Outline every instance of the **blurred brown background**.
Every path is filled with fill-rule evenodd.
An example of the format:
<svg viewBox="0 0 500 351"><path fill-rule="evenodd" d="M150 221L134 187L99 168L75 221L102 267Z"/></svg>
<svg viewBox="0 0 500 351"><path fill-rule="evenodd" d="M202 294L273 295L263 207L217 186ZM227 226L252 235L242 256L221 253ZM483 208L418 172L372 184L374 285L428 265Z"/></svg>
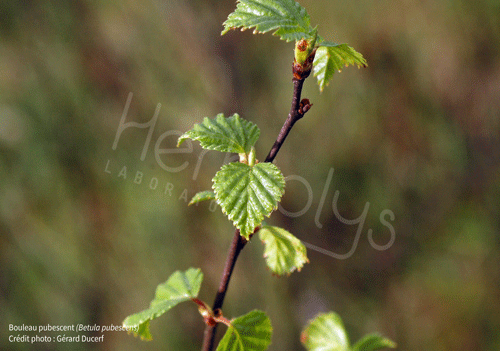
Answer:
<svg viewBox="0 0 500 351"><path fill-rule="evenodd" d="M146 343L121 332L107 332L103 344L10 343L8 325L74 325L78 324L119 325L126 316L147 307L157 285L178 269L201 267L206 276L199 297L211 304L234 230L218 209L212 213L206 203L188 208L184 200L210 187L212 177L224 161L224 155L213 152L203 155L197 142L184 153L155 155L155 148L172 149L178 135L206 116L237 113L259 125L262 132L257 147L257 158L264 159L288 113L291 96L291 63L294 45L272 36L233 31L221 38L222 23L235 6L235 1L2 1L0 10L0 349L18 350L198 350L204 326L194 304L183 304L152 323L153 342ZM492 0L466 1L358 1L300 0L324 38L338 42L347 42L364 55L370 67L363 69L349 68L336 75L328 88L320 95L314 78L307 79L304 93L315 105L295 127L275 161L286 176L302 177L303 182L290 180L282 204L287 211L299 212L312 202L303 215L291 217L277 211L268 222L285 227L302 240L339 255L351 250L358 226L342 223L333 212L332 199L338 189L338 211L346 219L359 218L368 202L368 213L354 254L343 260L310 250L310 264L288 278L273 278L264 265L261 242L254 240L241 253L224 307L226 317L238 316L256 308L267 311L275 327L271 350L303 350L298 337L306 322L317 313L332 310L341 314L353 342L368 332L378 331L396 341L400 350L500 350L500 138L500 2ZM144 160L140 160L149 131L130 127L121 134L115 151L112 147L129 92L133 94L126 120L145 124L153 118L158 104L162 106ZM379 216L386 209L395 215L382 217L395 228L395 242L388 250L378 251L368 241L368 228L379 246L390 241L390 232ZM326 192L326 183L331 167L334 171Z"/></svg>

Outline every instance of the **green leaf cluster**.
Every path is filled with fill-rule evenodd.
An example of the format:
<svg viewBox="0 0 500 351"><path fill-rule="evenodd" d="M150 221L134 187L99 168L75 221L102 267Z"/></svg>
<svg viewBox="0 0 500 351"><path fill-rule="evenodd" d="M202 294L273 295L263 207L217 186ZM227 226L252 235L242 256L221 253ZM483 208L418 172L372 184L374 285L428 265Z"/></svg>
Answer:
<svg viewBox="0 0 500 351"><path fill-rule="evenodd" d="M262 225L263 220L275 210L284 193L285 179L277 166L269 162L259 163L256 158L254 146L260 135L260 130L256 125L243 119L237 114L226 118L223 114L219 114L213 119L205 118L202 123L197 124L178 139L178 147L187 139L197 140L203 148L223 152L237 153L240 160L223 166L213 178L212 191L199 192L190 200L190 205L203 201L215 200L247 241L256 231L264 245L264 255L267 265L274 274L287 275L302 268L308 260L305 246L300 240L282 228ZM236 10L230 14L224 24L223 34L234 28L254 29L254 33L272 32L283 40L295 42L294 76L296 63L305 75L295 76L295 79L305 79L311 70L311 61L321 92L332 78L334 73L349 65L366 66L366 61L362 55L346 44L338 44L325 41L310 24L310 18L303 6L292 0L238 0ZM197 298L204 277L200 269L190 268L186 272L175 271L165 283L159 285L149 308L128 317L123 321L123 327L145 340L152 340L149 326L151 321L159 317L180 303L190 300L196 303L205 321L209 326L221 322L229 326L216 351L265 351L271 343L272 327L269 318L264 312L256 310L228 321L219 310L215 314L206 303ZM394 342L377 334L369 334L351 346L341 318L332 312L320 315L310 322L301 335L301 341L308 351L373 351L396 346Z"/></svg>
<svg viewBox="0 0 500 351"><path fill-rule="evenodd" d="M333 312L321 314L309 323L302 333L301 337L301 341L308 351L374 351L386 348L395 348L396 344L392 341L377 334L370 334L365 336L352 346L350 346L349 339L340 316Z"/></svg>
<svg viewBox="0 0 500 351"><path fill-rule="evenodd" d="M224 152L233 152L239 154L241 162L234 162L223 166L217 173L213 179L213 192L207 191L196 194L189 204L207 200L215 199L229 219L240 232L247 239L262 222L267 217L276 209L281 198L284 193L285 181L283 176L278 167L271 163L258 163L255 158L255 151L254 146L260 134L259 128L251 122L243 119L237 114L226 118L223 114L219 114L213 119L205 118L201 124L197 124L178 139L178 146L188 138L200 141L201 146L206 149Z"/></svg>
<svg viewBox="0 0 500 351"><path fill-rule="evenodd" d="M235 162L224 165L216 174L213 180L212 191L203 191L196 194L189 203L192 204L207 200L215 200L234 225L248 241L257 228L259 235L265 245L264 256L269 269L276 275L286 275L302 268L308 261L305 247L300 240L284 229L270 226L264 226L260 227L265 217L269 217L276 208L284 192L285 180L281 172L277 166L268 162L258 163L255 158L255 150L253 146L260 133L258 127L252 123L242 119L236 114L226 119L223 114L219 114L213 119L205 118L201 124L195 126L179 138L179 145L187 138L200 141L202 147L212 150L238 152L240 156L240 162Z"/></svg>
<svg viewBox="0 0 500 351"><path fill-rule="evenodd" d="M123 327L133 332L135 336L139 336L144 340L151 340L152 336L149 329L149 325L150 321L159 317L178 304L190 300L196 299L200 289L203 278L203 274L199 268L189 268L186 272L177 271L172 274L165 283L159 285L156 291L155 298L151 301L150 308L130 316L123 321ZM247 314L236 318L230 321L226 332L217 349L219 351L265 351L271 342L272 332L272 328L271 323L267 315L263 311L255 310Z"/></svg>
<svg viewBox="0 0 500 351"><path fill-rule="evenodd" d="M305 62L304 53L297 49L297 43L303 40L314 45L317 49L313 63L314 74L317 78L320 91L323 91L325 87L333 77L334 73L340 71L344 66L355 65L359 67L366 67L367 63L361 54L346 44L337 44L325 41L317 33L317 27L312 27L310 23L310 17L305 9L298 3L293 0L238 0L235 11L231 13L223 24L224 28L222 35L226 34L229 30L238 28L244 29L254 29L254 33L261 33L272 32L283 40L296 42L295 55L296 62ZM314 52L311 47L307 49L306 56Z"/></svg>
<svg viewBox="0 0 500 351"><path fill-rule="evenodd" d="M177 271L172 274L165 283L158 285L154 298L151 302L149 308L126 318L123 322L123 327L145 340L151 340L152 336L149 328L150 321L159 317L180 303L191 300L205 306L206 304L197 299L203 279L203 274L199 268L190 268L185 271ZM307 325L301 335L301 341L308 351L374 351L386 348L395 348L396 344L392 341L377 334L371 334L367 335L351 346L341 318L334 312L319 315ZM255 310L229 321L223 317L214 315L210 308L206 307L209 311L199 311L206 318L206 313L210 314L217 322L226 324L228 329L217 347L217 351L266 351L271 342L273 328L269 318L263 311ZM280 228L263 226L261 233L270 249L275 250L277 246L283 245L287 246L291 245L302 252L300 245L292 235ZM289 271L294 264L299 269L301 258L293 263L277 263L277 265Z"/></svg>

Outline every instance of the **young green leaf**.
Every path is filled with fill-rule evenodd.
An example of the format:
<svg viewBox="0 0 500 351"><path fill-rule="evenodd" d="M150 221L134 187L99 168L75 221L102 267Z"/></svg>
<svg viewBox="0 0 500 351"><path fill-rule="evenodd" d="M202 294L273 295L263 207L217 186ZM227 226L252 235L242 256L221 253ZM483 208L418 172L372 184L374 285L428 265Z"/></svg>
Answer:
<svg viewBox="0 0 500 351"><path fill-rule="evenodd" d="M231 320L231 324L217 347L217 351L263 351L267 349L271 342L272 330L271 322L265 313L261 311L255 310L247 314Z"/></svg>
<svg viewBox="0 0 500 351"><path fill-rule="evenodd" d="M314 29L310 26L310 18L305 9L299 4L292 0L238 0L236 10L230 14L224 24L224 29L221 34L223 35L231 29L241 28L241 30L255 28L253 33L264 33L272 31L283 40L289 41L294 40L307 39L311 37Z"/></svg>
<svg viewBox="0 0 500 351"><path fill-rule="evenodd" d="M215 198L215 193L211 191L201 191L203 192L198 192L190 201L188 205L196 204L197 203L203 201L210 200L214 200Z"/></svg>
<svg viewBox="0 0 500 351"><path fill-rule="evenodd" d="M336 313L332 312L318 315L315 319L311 321L301 335L301 341L308 351L349 351L349 340L341 319Z"/></svg>
<svg viewBox="0 0 500 351"><path fill-rule="evenodd" d="M312 38L306 39L301 39L295 43L294 58L294 64L298 64L303 67L305 66L307 62L314 50L317 38L317 32L316 27L312 33Z"/></svg>
<svg viewBox="0 0 500 351"><path fill-rule="evenodd" d="M258 233L260 238L265 244L264 256L266 260L267 265L272 272L278 275L290 274L296 270L300 271L304 264L308 262L306 248L300 240L284 229L282 228L270 226L262 226Z"/></svg>
<svg viewBox="0 0 500 351"><path fill-rule="evenodd" d="M216 199L222 210L240 231L241 235L248 239L250 235L258 225L259 226L265 217L269 217L272 211L276 209L279 201L284 193L285 181L283 176L278 167L271 163L258 163L253 166L248 165L244 163L230 163L222 167L217 173L213 179L213 188L216 195Z"/></svg>
<svg viewBox="0 0 500 351"><path fill-rule="evenodd" d="M217 115L214 119L205 118L201 124L195 124L193 128L182 135L178 140L178 147L187 139L198 140L203 148L216 151L238 153L248 153L259 137L260 131L258 127L253 123L243 119L237 114L227 118L226 119L222 113Z"/></svg>
<svg viewBox="0 0 500 351"><path fill-rule="evenodd" d="M177 271L172 274L165 283L158 285L156 291L155 298L151 301L150 308L127 317L123 322L123 326L129 330L133 331L135 336L139 336L143 339L151 341L152 337L149 328L150 321L160 316L181 302L187 301L197 297L200 289L203 278L203 274L200 269L190 268L186 272Z"/></svg>
<svg viewBox="0 0 500 351"><path fill-rule="evenodd" d="M337 44L325 41L318 44L320 45L316 52L315 58L313 64L313 71L318 80L320 91L322 91L332 78L334 73L350 65L356 65L359 67L366 67L367 63L361 54L346 44Z"/></svg>
<svg viewBox="0 0 500 351"><path fill-rule="evenodd" d="M395 348L397 344L392 341L377 334L368 334L361 339L352 347L352 351L374 351L379 350L385 348Z"/></svg>

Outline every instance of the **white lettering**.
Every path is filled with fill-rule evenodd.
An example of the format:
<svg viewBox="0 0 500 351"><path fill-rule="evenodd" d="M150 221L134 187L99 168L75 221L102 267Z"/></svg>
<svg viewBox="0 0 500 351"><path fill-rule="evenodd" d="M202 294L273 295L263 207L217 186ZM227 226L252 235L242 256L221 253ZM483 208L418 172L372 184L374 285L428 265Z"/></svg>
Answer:
<svg viewBox="0 0 500 351"><path fill-rule="evenodd" d="M179 196L179 200L181 199L185 199L184 200L186 203L187 201L188 190L186 188L182 193L180 197Z"/></svg>
<svg viewBox="0 0 500 351"><path fill-rule="evenodd" d="M120 120L120 122L114 141L112 148L114 150L116 150L119 140L121 135L124 130L130 127L142 128L149 128L148 134L140 157L141 161L144 161L151 140L155 125L157 121L161 105L162 104L158 103L153 117L150 121L145 123L130 122L124 123L129 109L133 94L130 92L128 96L124 110Z"/></svg>
<svg viewBox="0 0 500 351"><path fill-rule="evenodd" d="M375 249L381 251L389 249L393 244L395 240L395 231L394 227L390 223L385 220L385 215L389 215L391 221L395 221L395 216L393 212L392 211L388 209L384 209L380 214L379 218L382 225L388 227L391 234L391 237L387 244L383 245L379 245L374 242L373 237L373 232L370 228L368 231L368 240L371 246Z"/></svg>
<svg viewBox="0 0 500 351"><path fill-rule="evenodd" d="M358 218L350 220L342 217L339 213L337 205L339 194L340 192L337 190L334 195L332 206L333 207L333 211L338 220L345 224L350 225L359 224L353 244L349 252L345 254L334 254L337 258L342 259L346 259L350 257L355 251L357 247L361 233L363 229L363 226L367 216L370 204L369 202L366 203L364 209L362 213Z"/></svg>
<svg viewBox="0 0 500 351"><path fill-rule="evenodd" d="M278 204L278 208L281 213L292 218L295 218L301 216L307 212L311 206L312 205L313 197L313 192L309 182L302 177L297 175L292 175L284 178L286 181L293 180L297 180L302 183L304 184L308 193L308 198L307 202L305 206L302 210L295 212L291 212L287 210L282 207L281 202Z"/></svg>
<svg viewBox="0 0 500 351"><path fill-rule="evenodd" d="M109 167L110 160L108 158L104 172L105 171L107 173L111 174L111 170L110 172Z"/></svg>
<svg viewBox="0 0 500 351"><path fill-rule="evenodd" d="M165 189L164 195L165 194L169 193L167 194L170 196L172 196L172 190L174 189L174 185L170 182L166 184Z"/></svg>
<svg viewBox="0 0 500 351"><path fill-rule="evenodd" d="M172 135L176 135L179 137L183 134L182 132L173 130L174 131L169 131L162 134L158 139L155 146L155 157L157 162L160 167L169 172L173 172L174 173L179 172L185 169L189 164L187 160L181 165L177 167L170 167L166 165L160 158L160 154L171 154L188 153L192 153L193 147L191 140L187 139L183 144L188 146L184 148L176 148L178 147L167 149L160 149L160 145L163 140L167 137Z"/></svg>
<svg viewBox="0 0 500 351"><path fill-rule="evenodd" d="M323 225L319 222L320 214L322 210L329 188L330 184L331 183L334 171L334 170L333 166L329 171L325 184L322 195L321 196L320 201L315 217L315 223L317 227L321 229Z"/></svg>
<svg viewBox="0 0 500 351"><path fill-rule="evenodd" d="M141 184L143 176L143 173L139 171L137 171L134 179L134 183L139 184Z"/></svg>
<svg viewBox="0 0 500 351"><path fill-rule="evenodd" d="M150 182L149 187L151 190L155 190L157 188L158 184L158 179L155 177L153 177Z"/></svg>
<svg viewBox="0 0 500 351"><path fill-rule="evenodd" d="M121 178L126 179L127 173L127 168L125 165L120 172L119 171L118 177L123 177Z"/></svg>

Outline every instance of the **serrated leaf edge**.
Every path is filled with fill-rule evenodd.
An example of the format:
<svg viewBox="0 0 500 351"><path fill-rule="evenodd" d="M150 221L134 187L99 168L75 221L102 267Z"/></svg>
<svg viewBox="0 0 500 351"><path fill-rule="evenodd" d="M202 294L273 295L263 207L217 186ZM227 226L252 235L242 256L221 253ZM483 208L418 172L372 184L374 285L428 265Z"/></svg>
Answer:
<svg viewBox="0 0 500 351"><path fill-rule="evenodd" d="M202 148L209 150L224 152L243 153L247 153L256 142L260 135L260 130L257 125L252 122L242 118L236 113L226 118L223 113L218 113L215 118L204 117L203 121L194 125L193 128L183 134L178 138L177 147L181 146L186 139L199 141ZM205 139L209 139L215 135L216 140L226 140L223 142L209 142ZM234 137L243 140L235 140L226 134L229 133L234 133Z"/></svg>
<svg viewBox="0 0 500 351"><path fill-rule="evenodd" d="M122 325L130 331L137 337L138 336L144 340L151 340L152 336L149 330L149 325L151 321L161 316L180 303L184 302L196 297L199 293L203 279L203 274L200 268L192 268L192 267L184 271L178 270L172 273L166 281L158 285L155 292L155 296L151 302L149 308L143 310L128 316L123 320ZM180 294L174 298L166 298L155 301L158 299L161 288L170 286L168 284L177 274L181 274L182 279L188 293ZM128 320L135 316L143 314L153 309L154 307L166 302L170 303L167 307L163 308L156 312L151 312L149 318L139 318L138 322L130 324L127 323ZM189 281L187 276L193 274L194 274L193 282L197 283L196 291L193 291L193 284ZM146 332L146 336L141 335L139 331L142 325ZM133 327L137 327L137 332L133 331Z"/></svg>
<svg viewBox="0 0 500 351"><path fill-rule="evenodd" d="M309 263L309 260L307 256L307 250L305 246L300 239L299 239L287 230L283 228L272 226L267 225L263 225L259 231L259 236L265 247L263 252L265 252L264 257L268 266L275 274L280 275L291 275L296 269L299 273L306 263ZM296 254L302 256L300 257L301 265L296 265L294 264L291 270L287 270L282 272L278 272L268 265L268 256L266 253L269 243L261 237L266 230L270 232L273 237L277 235L272 231L277 230L282 230L292 238L285 237L284 239L291 243L292 247L297 251ZM296 244L300 245L300 249L296 247ZM294 257L293 261L295 262L298 259ZM281 237L283 235L277 234ZM293 241L297 241L294 243Z"/></svg>
<svg viewBox="0 0 500 351"><path fill-rule="evenodd" d="M201 191L195 194L192 198L188 204L188 206L204 201L213 200L215 200L215 193L211 191L207 190L203 191Z"/></svg>
<svg viewBox="0 0 500 351"><path fill-rule="evenodd" d="M321 41L318 47L313 65L313 75L317 78L320 91L323 91L333 77L336 70L340 73L341 69L340 66L328 67L336 62L341 62L346 67L353 65L359 68L363 67L367 67L366 59L357 51L346 43L339 44L325 41ZM336 48L348 48L339 52L336 50L329 50L329 48L335 49ZM343 53L349 57L346 59L339 54ZM330 57L334 54L337 59L335 61Z"/></svg>
<svg viewBox="0 0 500 351"><path fill-rule="evenodd" d="M266 349L270 345L272 336L273 329L269 318L265 312L260 310L252 310L246 314L232 319L229 323L228 328L221 341L216 351L225 351L226 349L221 349L222 342L226 337L227 335L231 335L231 333L237 334L236 340L241 349L250 351L252 350L247 349L243 349L244 345L243 344L243 338L240 333L236 326L240 325L246 328L249 326L252 327L254 326L252 324L248 325L248 323L243 324L239 323L235 323L238 319L242 319L248 318L252 314L259 313L259 318L263 316L264 318L262 322L268 324L269 328L269 341L260 339L264 342ZM250 339L247 336L246 339Z"/></svg>
<svg viewBox="0 0 500 351"><path fill-rule="evenodd" d="M314 30L310 24L310 17L305 8L298 3L292 0L288 0L276 1L286 9L287 13L283 14L280 9L271 7L258 1L246 0L238 0L236 8L233 12L229 14L227 20L223 23L224 28L220 35L224 35L231 30L239 28L243 31L249 29L254 29L253 34L272 32L273 35L281 37L279 38L288 42L292 40L298 40L311 37ZM263 17L271 17L270 13L282 18L281 22L264 30L257 29L264 22L243 24L230 24L238 20L243 21L241 17L243 13L250 13L256 16L256 18ZM258 14L255 8L253 12L246 12L250 3L255 3L263 8L267 10L265 16L262 12ZM298 7L298 12L304 15L299 19L294 12ZM291 17L286 16L291 14ZM289 6L293 7L291 10Z"/></svg>

